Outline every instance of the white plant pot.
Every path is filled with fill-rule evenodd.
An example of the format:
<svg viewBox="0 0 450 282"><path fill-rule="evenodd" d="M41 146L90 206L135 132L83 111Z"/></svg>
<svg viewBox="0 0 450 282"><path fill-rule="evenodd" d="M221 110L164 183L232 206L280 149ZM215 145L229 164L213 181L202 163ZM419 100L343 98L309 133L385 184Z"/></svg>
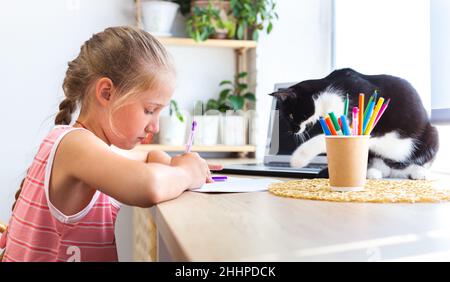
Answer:
<svg viewBox="0 0 450 282"><path fill-rule="evenodd" d="M245 116L233 115L227 115L222 117L222 127L221 129L222 143L226 145L233 146L246 145L246 120Z"/></svg>
<svg viewBox="0 0 450 282"><path fill-rule="evenodd" d="M158 36L170 36L172 35L170 31L172 27L176 14L178 10L179 6L178 4L166 1L160 1L151 0L147 1L142 1L142 9L144 28L145 30L153 35Z"/></svg>
<svg viewBox="0 0 450 282"><path fill-rule="evenodd" d="M194 119L197 123L197 127L195 131L194 140L194 144L199 145L214 145L218 144L218 140L219 126L220 116L216 115L204 115L202 116L194 116Z"/></svg>
<svg viewBox="0 0 450 282"><path fill-rule="evenodd" d="M259 119L257 115L255 114L251 114L253 115L249 115L248 120L248 132L249 141L248 143L253 145L257 145L258 141L258 137L259 125L258 126Z"/></svg>
<svg viewBox="0 0 450 282"><path fill-rule="evenodd" d="M160 123L159 142L160 144L169 145L184 145L186 142L186 124L187 126L186 120L182 122L174 115L170 116L160 116Z"/></svg>

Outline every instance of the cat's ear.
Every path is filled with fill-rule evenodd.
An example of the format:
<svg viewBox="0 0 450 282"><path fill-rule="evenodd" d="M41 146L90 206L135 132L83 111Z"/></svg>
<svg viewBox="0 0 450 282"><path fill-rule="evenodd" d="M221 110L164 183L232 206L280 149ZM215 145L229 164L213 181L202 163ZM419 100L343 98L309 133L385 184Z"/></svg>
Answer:
<svg viewBox="0 0 450 282"><path fill-rule="evenodd" d="M285 89L269 94L270 95L277 98L281 101L284 102L287 100L296 99L296 94L288 89Z"/></svg>

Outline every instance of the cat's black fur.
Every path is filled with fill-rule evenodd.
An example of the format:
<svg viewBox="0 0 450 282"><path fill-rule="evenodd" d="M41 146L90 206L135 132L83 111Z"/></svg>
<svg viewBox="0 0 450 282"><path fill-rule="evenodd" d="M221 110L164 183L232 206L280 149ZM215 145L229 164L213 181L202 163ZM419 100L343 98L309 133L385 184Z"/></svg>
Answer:
<svg viewBox="0 0 450 282"><path fill-rule="evenodd" d="M432 162L438 150L439 143L437 130L431 125L426 111L417 92L408 81L401 78L388 75L365 75L348 68L334 71L322 79L309 80L303 81L288 88L271 94L279 99L280 105L280 117L289 121L292 132L298 132L301 124L315 113L314 99L323 92L336 92L343 100L347 92L349 96L349 116L350 120L352 108L358 106L359 93L365 93L365 106L367 106L368 100L374 91L378 91L378 97L382 97L386 100L391 99L389 106L371 134L372 137L380 137L395 130L401 138L412 138L414 142L414 149L407 159L400 161L391 159L387 156L382 156L370 151L369 159L379 156L390 168L403 169L412 164L421 166ZM305 129L310 138L323 133L318 120Z"/></svg>

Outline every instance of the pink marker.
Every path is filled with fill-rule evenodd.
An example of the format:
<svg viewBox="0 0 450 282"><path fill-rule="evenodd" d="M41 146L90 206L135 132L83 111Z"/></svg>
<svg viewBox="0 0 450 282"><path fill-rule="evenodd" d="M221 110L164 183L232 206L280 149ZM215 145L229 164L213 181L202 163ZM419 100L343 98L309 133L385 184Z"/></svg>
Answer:
<svg viewBox="0 0 450 282"><path fill-rule="evenodd" d="M358 130L359 126L358 126L359 108L357 107L353 107L352 114L352 135L357 136L358 134Z"/></svg>

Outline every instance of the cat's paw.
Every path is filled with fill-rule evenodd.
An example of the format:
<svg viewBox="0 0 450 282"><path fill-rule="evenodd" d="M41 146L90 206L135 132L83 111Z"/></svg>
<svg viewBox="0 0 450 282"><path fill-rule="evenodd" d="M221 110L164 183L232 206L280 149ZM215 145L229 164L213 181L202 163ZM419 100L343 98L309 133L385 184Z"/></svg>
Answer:
<svg viewBox="0 0 450 282"><path fill-rule="evenodd" d="M410 178L414 180L429 180L431 177L428 169L425 168L420 166L416 166L410 170Z"/></svg>
<svg viewBox="0 0 450 282"><path fill-rule="evenodd" d="M307 153L306 151L302 150L299 148L292 155L290 163L292 167L296 167L300 168L305 166L309 164L314 157Z"/></svg>
<svg viewBox="0 0 450 282"><path fill-rule="evenodd" d="M382 172L379 170L375 168L369 168L367 171L367 178L370 179L382 179L383 177Z"/></svg>

